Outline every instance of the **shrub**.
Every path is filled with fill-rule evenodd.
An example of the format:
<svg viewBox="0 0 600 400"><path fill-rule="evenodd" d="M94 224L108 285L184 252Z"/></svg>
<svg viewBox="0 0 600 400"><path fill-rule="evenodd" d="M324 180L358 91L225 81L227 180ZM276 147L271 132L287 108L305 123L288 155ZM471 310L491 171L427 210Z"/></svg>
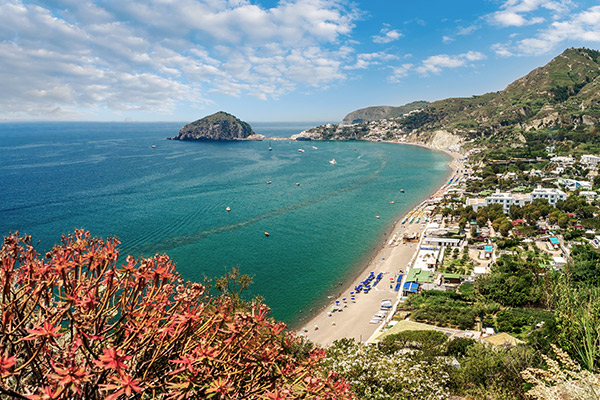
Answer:
<svg viewBox="0 0 600 400"><path fill-rule="evenodd" d="M268 318L269 308L257 302L247 311L237 309L229 296L208 296L203 285L184 281L176 272L173 262L165 255L137 259L127 256L125 263L119 263L118 239L92 239L87 231L77 230L74 235L63 237L62 245L56 246L42 258L33 248L30 237L21 237L16 233L5 238L0 253L0 350L0 394L21 399L84 399L155 398L183 399L192 398L267 399L319 397L327 399L350 398L348 386L333 375L324 376L317 366L324 355L324 351L312 351L306 358L295 358L289 349L297 346L299 339L293 334L284 331L285 325Z"/></svg>

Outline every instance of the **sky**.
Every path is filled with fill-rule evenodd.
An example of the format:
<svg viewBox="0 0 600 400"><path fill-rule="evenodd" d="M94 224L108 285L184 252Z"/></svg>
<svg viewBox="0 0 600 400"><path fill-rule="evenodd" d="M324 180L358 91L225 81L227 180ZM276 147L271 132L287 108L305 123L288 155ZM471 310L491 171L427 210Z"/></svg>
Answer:
<svg viewBox="0 0 600 400"><path fill-rule="evenodd" d="M450 97L466 97L504 89L510 82L545 64L570 46L600 49L600 1L552 0L467 0L461 1L353 0L64 0L50 1L0 0L0 120L115 121L191 121L223 109L245 121L339 121L352 110L375 105L399 105L418 100L433 101Z"/></svg>

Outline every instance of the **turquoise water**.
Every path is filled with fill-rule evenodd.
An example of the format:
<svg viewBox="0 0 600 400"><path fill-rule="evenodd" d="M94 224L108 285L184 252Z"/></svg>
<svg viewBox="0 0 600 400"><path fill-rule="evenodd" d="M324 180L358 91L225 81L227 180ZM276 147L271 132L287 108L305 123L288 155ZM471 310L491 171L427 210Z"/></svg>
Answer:
<svg viewBox="0 0 600 400"><path fill-rule="evenodd" d="M214 277L235 266L255 277L251 292L263 295L277 318L293 324L300 314L305 315L351 278L382 241L384 232L405 212L440 186L448 172L446 155L417 147L383 143L351 142L271 142L272 151L268 151L269 142L214 143L169 141L164 138L176 135L181 123L0 123L0 181L3 187L0 202L0 230L2 234L18 230L42 241L38 248L46 249L75 228L85 228L97 236L118 236L122 242L122 253L151 255L157 252L167 252L176 262L180 273L187 279L202 281L206 277ZM257 132L275 136L288 136L314 124L257 124L251 124ZM337 165L328 163L335 157Z"/></svg>

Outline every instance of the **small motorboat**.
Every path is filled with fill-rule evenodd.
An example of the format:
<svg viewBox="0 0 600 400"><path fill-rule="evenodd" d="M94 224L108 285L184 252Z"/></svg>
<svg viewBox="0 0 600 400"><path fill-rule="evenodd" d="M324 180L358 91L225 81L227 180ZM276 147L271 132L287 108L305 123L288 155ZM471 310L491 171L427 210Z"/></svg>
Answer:
<svg viewBox="0 0 600 400"><path fill-rule="evenodd" d="M300 186L300 183L298 182L297 181L296 186Z"/></svg>
<svg viewBox="0 0 600 400"><path fill-rule="evenodd" d="M333 165L337 164L337 161L335 159L335 158L329 161L329 163Z"/></svg>
<svg viewBox="0 0 600 400"><path fill-rule="evenodd" d="M404 189L400 189L400 193L404 193L406 191Z"/></svg>
<svg viewBox="0 0 600 400"><path fill-rule="evenodd" d="M270 179L268 182L267 180L267 184L271 184L272 182Z"/></svg>
<svg viewBox="0 0 600 400"><path fill-rule="evenodd" d="M304 153L305 151L305 150L300 148L299 150L298 148L298 152L300 152Z"/></svg>
<svg viewBox="0 0 600 400"><path fill-rule="evenodd" d="M316 150L317 149L319 148L315 146L312 146L312 148Z"/></svg>
<svg viewBox="0 0 600 400"><path fill-rule="evenodd" d="M377 219L378 219L381 217L378 215L374 217Z"/></svg>
<svg viewBox="0 0 600 400"><path fill-rule="evenodd" d="M268 237L270 236L268 232L264 232L264 235Z"/></svg>
<svg viewBox="0 0 600 400"><path fill-rule="evenodd" d="M226 207L226 211L229 212L231 211L231 209L228 205L228 207Z"/></svg>
<svg viewBox="0 0 600 400"><path fill-rule="evenodd" d="M390 204L395 204L395 201L390 201Z"/></svg>
<svg viewBox="0 0 600 400"><path fill-rule="evenodd" d="M156 145L153 145L150 147L155 148L156 148Z"/></svg>

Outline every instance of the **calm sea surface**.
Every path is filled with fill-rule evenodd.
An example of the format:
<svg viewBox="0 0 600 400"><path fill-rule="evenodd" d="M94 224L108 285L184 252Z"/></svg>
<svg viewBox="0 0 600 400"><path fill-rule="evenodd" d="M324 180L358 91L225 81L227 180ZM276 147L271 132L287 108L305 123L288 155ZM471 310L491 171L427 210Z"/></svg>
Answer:
<svg viewBox="0 0 600 400"><path fill-rule="evenodd" d="M150 255L166 251L176 262L180 273L187 279L201 281L206 277L215 277L236 266L243 272L255 276L251 292L263 295L277 318L293 324L302 310L304 316L355 274L383 239L383 233L405 212L440 186L448 173L446 155L417 147L382 143L350 142L271 142L272 151L268 151L269 142L214 143L169 141L164 138L175 135L183 123L1 123L0 128L0 231L2 235L18 230L42 241L38 250L46 250L75 228L86 228L95 236L117 236L122 240L121 253ZM253 123L255 131L272 136L288 136L317 124ZM337 165L329 164L335 158Z"/></svg>

